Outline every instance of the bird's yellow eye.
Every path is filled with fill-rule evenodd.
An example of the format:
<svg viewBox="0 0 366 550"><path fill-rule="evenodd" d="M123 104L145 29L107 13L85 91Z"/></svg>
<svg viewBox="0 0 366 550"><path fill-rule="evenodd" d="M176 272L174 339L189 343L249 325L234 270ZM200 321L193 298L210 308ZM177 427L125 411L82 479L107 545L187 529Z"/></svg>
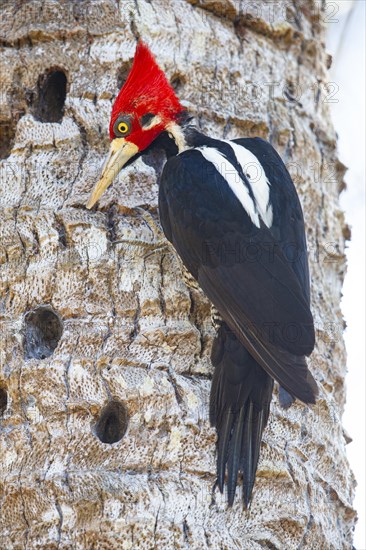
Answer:
<svg viewBox="0 0 366 550"><path fill-rule="evenodd" d="M125 122L120 122L117 127L118 131L122 134L124 134L128 132L129 128L128 124Z"/></svg>
<svg viewBox="0 0 366 550"><path fill-rule="evenodd" d="M131 131L132 127L131 115L120 115L115 122L113 126L113 132L114 130L115 137L124 137L128 135Z"/></svg>

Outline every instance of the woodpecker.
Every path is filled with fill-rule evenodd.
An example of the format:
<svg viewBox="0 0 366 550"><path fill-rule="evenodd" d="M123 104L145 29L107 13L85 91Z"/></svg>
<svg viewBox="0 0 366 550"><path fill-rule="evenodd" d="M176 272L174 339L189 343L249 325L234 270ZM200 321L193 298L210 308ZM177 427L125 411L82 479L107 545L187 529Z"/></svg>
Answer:
<svg viewBox="0 0 366 550"><path fill-rule="evenodd" d="M271 144L260 138L218 139L202 134L190 124L187 114L171 85L149 49L143 42L138 42L132 68L113 105L109 127L111 143L109 155L86 208L92 208L123 167L165 137L170 145L165 148L170 152L163 170L159 187L159 216L164 233L182 260L184 265L220 314L218 330L213 344L211 357L214 368L210 399L210 422L217 430L217 486L222 494L226 481L228 506L233 505L237 484L241 481L244 508L249 507L256 474L263 431L268 421L274 381L278 381L280 405L289 407L296 397L306 404L315 403L318 389L315 381L308 369L305 357L311 355L315 342L313 318L310 309L310 284L303 214L294 184L282 160Z"/></svg>

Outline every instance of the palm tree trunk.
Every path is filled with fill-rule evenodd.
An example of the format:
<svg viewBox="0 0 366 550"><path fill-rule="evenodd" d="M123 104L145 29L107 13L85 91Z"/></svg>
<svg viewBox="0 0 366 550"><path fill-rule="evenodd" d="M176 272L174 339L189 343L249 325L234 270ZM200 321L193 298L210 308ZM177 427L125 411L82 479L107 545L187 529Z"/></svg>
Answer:
<svg viewBox="0 0 366 550"><path fill-rule="evenodd" d="M345 240L350 236L337 200L343 185L344 168L337 159L336 140L328 109L334 90L326 86L328 58L324 48L324 26L330 10L313 1L244 2L237 0L105 0L2 2L1 33L2 44L0 234L0 335L0 548L155 548L332 549L351 548L355 514L352 505L355 482L346 459L347 436L342 429L346 365L340 297L345 268ZM316 319L317 347L309 362L320 387L320 398L313 408L296 402L287 412L279 408L276 389L263 444L251 509L244 513L239 496L228 511L224 498L213 489L215 478L215 433L208 423L208 397L212 370L210 352L214 333L210 319L210 304L200 291L186 286L180 262L159 228L157 205L158 178L165 158L162 153L145 155L123 173L101 201L98 212L86 211L85 204L107 151L110 105L128 72L138 36L148 43L176 88L178 95L206 132L219 137L260 136L270 140L285 161L295 181L305 213L312 278L312 308Z"/></svg>

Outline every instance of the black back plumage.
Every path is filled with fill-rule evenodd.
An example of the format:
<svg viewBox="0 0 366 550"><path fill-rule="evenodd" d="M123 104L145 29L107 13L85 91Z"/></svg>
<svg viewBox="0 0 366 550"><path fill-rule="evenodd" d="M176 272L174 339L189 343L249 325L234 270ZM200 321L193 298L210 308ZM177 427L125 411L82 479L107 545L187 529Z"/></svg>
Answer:
<svg viewBox="0 0 366 550"><path fill-rule="evenodd" d="M270 199L273 209L273 223L270 230L274 239L280 246L285 257L300 283L302 291L309 307L310 305L310 282L307 252L307 247L302 209L294 184L281 158L273 147L263 139L242 138L233 141L251 151L260 161L271 184Z"/></svg>
<svg viewBox="0 0 366 550"><path fill-rule="evenodd" d="M210 418L218 433L218 451L217 474L219 488L222 492L226 466L228 471L228 502L233 502L238 475L243 476L243 497L246 507L249 502L254 481L263 429L267 422L274 378L290 394L307 403L314 403L317 390L316 384L308 370L304 357L312 352L314 345L314 327L310 307L309 275L303 217L299 200L293 183L282 161L270 144L259 138L234 140L253 153L262 166L270 183L270 200L273 211L273 222L268 228L262 220L258 228L226 181L225 174L205 159L200 151L193 148L169 159L162 174L159 195L159 208L161 221L166 237L171 241L184 263L221 315L223 322L213 346L212 359L215 370L211 392ZM197 133L194 138L196 147L208 146L218 149L240 175L243 185L250 186L230 145Z"/></svg>

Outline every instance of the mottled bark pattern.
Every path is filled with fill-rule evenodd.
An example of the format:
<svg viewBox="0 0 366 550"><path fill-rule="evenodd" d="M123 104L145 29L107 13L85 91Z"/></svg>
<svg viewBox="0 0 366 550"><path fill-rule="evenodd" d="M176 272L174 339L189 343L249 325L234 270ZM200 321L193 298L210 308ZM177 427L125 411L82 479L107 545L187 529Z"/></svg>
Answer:
<svg viewBox="0 0 366 550"><path fill-rule="evenodd" d="M0 301L0 548L141 548L346 549L352 546L354 480L345 456L346 437L340 421L344 404L346 363L342 332L343 323L339 305L345 266L344 247L348 231L337 201L345 172L336 155L336 138L327 109L330 92L326 88L328 59L324 49L324 23L329 14L320 1L246 2L242 0L104 0L72 2L14 0L1 2L1 72ZM286 412L278 408L277 389L265 435L251 509L244 513L239 495L232 510L227 510L224 498L211 490L215 479L215 432L208 424L208 398L212 369L209 358L213 335L210 305L200 291L186 286L179 260L160 231L157 212L158 179L164 156L150 153L125 170L101 200L98 212L86 211L85 204L108 148L108 124L112 101L125 77L139 36L149 44L185 104L205 132L217 137L261 136L270 140L284 158L296 183L305 212L312 277L312 305L317 327L317 347L309 362L320 387L320 401L312 408L297 403ZM63 75L67 77L66 100L63 107Z"/></svg>

